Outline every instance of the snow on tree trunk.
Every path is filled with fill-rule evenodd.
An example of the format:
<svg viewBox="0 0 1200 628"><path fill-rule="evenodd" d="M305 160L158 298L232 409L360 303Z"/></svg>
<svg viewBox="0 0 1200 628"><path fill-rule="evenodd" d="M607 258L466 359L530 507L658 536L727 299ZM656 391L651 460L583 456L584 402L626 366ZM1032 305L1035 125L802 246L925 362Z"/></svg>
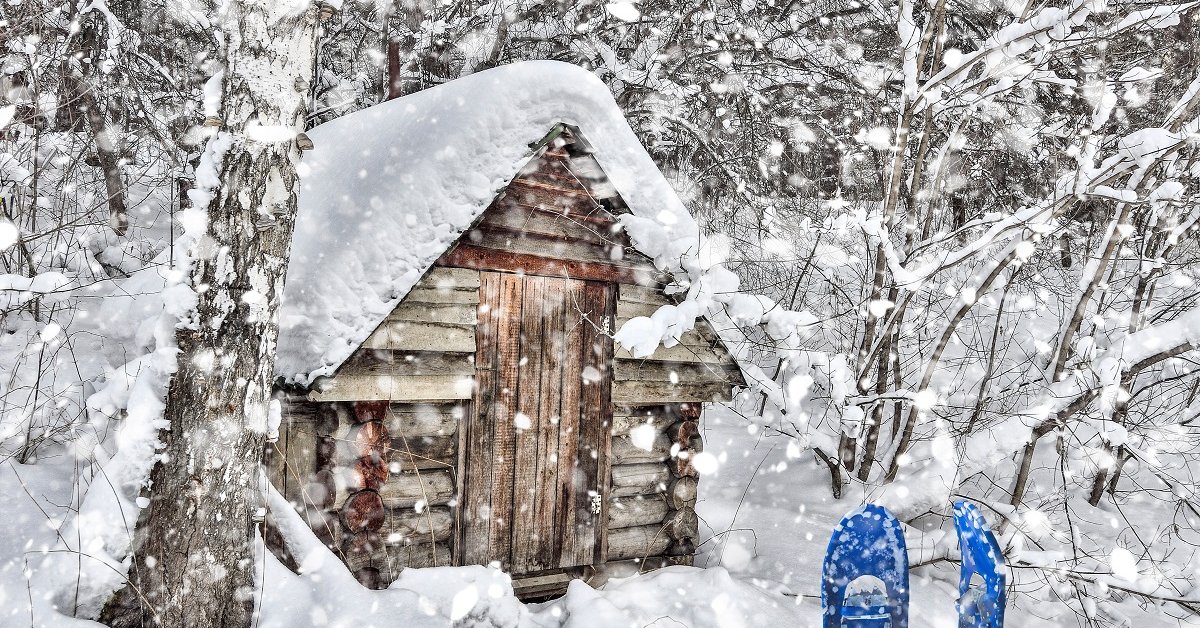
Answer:
<svg viewBox="0 0 1200 628"><path fill-rule="evenodd" d="M304 128L307 84L311 82L315 56L316 5L300 2L229 0L218 9L224 44L220 51L223 69L205 88L207 124L224 123L209 140L191 197L197 209L183 218L187 231L204 233L191 244L183 268L190 268L195 305L178 326L179 365L168 391L161 458L152 472L148 507L141 512L128 584L109 605L105 617L113 626L247 626L251 624L255 595L253 547L255 513L262 507L259 463L266 436L268 408L274 375L277 316L293 230L297 187L295 167L301 155L294 137Z"/></svg>

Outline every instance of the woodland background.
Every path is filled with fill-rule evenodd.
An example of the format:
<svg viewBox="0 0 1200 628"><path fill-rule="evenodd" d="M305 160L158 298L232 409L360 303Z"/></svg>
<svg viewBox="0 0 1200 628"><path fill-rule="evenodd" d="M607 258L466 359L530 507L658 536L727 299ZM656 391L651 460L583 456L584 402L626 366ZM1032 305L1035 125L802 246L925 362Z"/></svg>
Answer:
<svg viewBox="0 0 1200 628"><path fill-rule="evenodd" d="M789 325L771 327L731 310L727 321L749 335L743 358L757 365L757 384L735 407L750 426L790 438L789 454L826 470L829 491L852 506L877 499L920 530L945 527L950 498L967 496L986 505L1019 576L1017 593L1068 610L1079 625L1129 625L1131 608L1168 618L1200 614L1200 525L1195 474L1200 468L1200 388L1195 349L1200 347L1200 247L1200 13L1195 2L1160 4L1135 0L1016 0L616 2L536 2L516 0L322 4L313 80L294 86L307 98L308 126L491 67L527 59L557 59L590 68L609 86L635 131L710 236L712 261L724 261L762 308L792 311ZM0 454L23 465L72 451L81 477L118 450L113 435L128 417L134 366L164 331L135 318L95 316L115 296L137 299L139 271L170 264L163 255L183 232L177 218L188 206L211 118L205 84L218 71L222 37L205 2L9 0L0 11L0 178ZM912 549L922 562L950 560L942 544Z"/></svg>

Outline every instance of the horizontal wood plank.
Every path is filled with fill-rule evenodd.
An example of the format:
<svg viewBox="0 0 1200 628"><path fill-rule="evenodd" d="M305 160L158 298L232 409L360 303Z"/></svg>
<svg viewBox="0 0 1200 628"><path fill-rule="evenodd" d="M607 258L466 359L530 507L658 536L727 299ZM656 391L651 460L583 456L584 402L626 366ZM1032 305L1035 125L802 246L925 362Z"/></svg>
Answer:
<svg viewBox="0 0 1200 628"><path fill-rule="evenodd" d="M434 402L402 403L388 403L383 400L384 410L377 415L367 416L368 421L375 420L382 421L393 439L403 436L411 439L415 438L439 436L451 436L457 433L459 423L465 410L461 402L438 403ZM334 441L344 440L350 435L356 424L345 419L330 435ZM332 406L339 404L324 404ZM368 404L361 402L360 406Z"/></svg>
<svg viewBox="0 0 1200 628"><path fill-rule="evenodd" d="M515 193L508 193L501 200L524 211L535 212L546 215L558 215L575 222L588 223L602 229L608 229L618 222L609 213L598 205L594 206L570 202L564 202L544 196Z"/></svg>
<svg viewBox="0 0 1200 628"><path fill-rule="evenodd" d="M533 231L498 230L482 225L470 233L470 244L477 247L526 255L589 263L610 264L621 262L625 254L623 246L619 243L610 241L593 242L574 238L566 239L556 236L539 234ZM564 219L553 218L548 220L564 221ZM647 268L647 272L653 272L653 268Z"/></svg>
<svg viewBox="0 0 1200 628"><path fill-rule="evenodd" d="M419 436L400 434L389 434L387 428L373 429L374 426L383 426L382 422L375 421L351 426L344 426L333 437L336 447L335 463L341 467L352 467L364 458L380 462L384 468L382 476L385 480L389 470L393 473L415 470L453 468L457 466L458 438L456 434Z"/></svg>
<svg viewBox="0 0 1200 628"><path fill-rule="evenodd" d="M722 364L731 363L732 359L724 349L706 344L692 345L678 344L671 347L659 346L649 357L635 357L623 347L617 344L614 355L617 360L643 361L647 360L685 363ZM685 339L689 338L685 334Z"/></svg>
<svg viewBox="0 0 1200 628"><path fill-rule="evenodd" d="M389 583L397 578L403 568L422 568L436 566L447 566L451 564L450 547L444 543L432 544L428 543L408 545L387 545L381 542L367 543L358 543L351 549L352 539L344 550L347 566L353 573L367 568L379 570L381 580Z"/></svg>
<svg viewBox="0 0 1200 628"><path fill-rule="evenodd" d="M664 464L660 463L645 463L628 465L615 465L611 467L612 489L612 496L617 497L654 494L665 491L671 479L670 469Z"/></svg>
<svg viewBox="0 0 1200 628"><path fill-rule="evenodd" d="M432 288L445 291L450 290L459 290L477 292L480 284L479 273L466 269L433 266L417 285L422 288Z"/></svg>
<svg viewBox="0 0 1200 628"><path fill-rule="evenodd" d="M663 462L669 459L672 442L665 433L659 432L655 434L649 450L643 449L635 445L632 438L628 435L614 436L611 442L611 455L614 465L624 465L654 462Z"/></svg>
<svg viewBox="0 0 1200 628"><path fill-rule="evenodd" d="M667 535L662 525L654 524L610 530L608 534L608 550L607 555L610 560L616 560L642 558L659 555L665 551L671 544L672 539Z"/></svg>
<svg viewBox="0 0 1200 628"><path fill-rule="evenodd" d="M409 292L402 301L402 305L407 306L418 304L478 304L479 272L469 269L434 266L428 272Z"/></svg>
<svg viewBox="0 0 1200 628"><path fill-rule="evenodd" d="M399 571L405 568L425 568L439 566L449 566L453 563L449 545L442 543L432 544L424 543L420 544L387 546L387 554L393 571L392 580L399 576Z"/></svg>
<svg viewBox="0 0 1200 628"><path fill-rule="evenodd" d="M468 304L475 305L479 303L478 290L442 289L414 287L404 298L403 302L414 303L453 304ZM458 270L471 270L463 268Z"/></svg>
<svg viewBox="0 0 1200 628"><path fill-rule="evenodd" d="M321 401L387 400L400 401L414 401L470 399L473 387L473 378L469 376L452 376L438 375L420 376L346 375L319 381L309 395L310 399Z"/></svg>
<svg viewBox="0 0 1200 628"><path fill-rule="evenodd" d="M292 424L301 424L305 423L312 424L308 429L313 430L331 429L339 420L339 408L331 404L312 401L303 396L289 395L282 402L282 418L285 423Z"/></svg>
<svg viewBox="0 0 1200 628"><path fill-rule="evenodd" d="M536 181L529 178L517 178L512 181L507 190L511 194L515 195L523 199L529 199L547 204L552 206L557 204L562 205L577 203L586 206L586 204L595 205L590 193L579 186L570 186L557 184L544 181Z"/></svg>
<svg viewBox="0 0 1200 628"><path fill-rule="evenodd" d="M474 353L400 351L385 349L359 349L340 368L336 376L351 375L401 375L405 376L424 375L448 375L469 376L474 374Z"/></svg>
<svg viewBox="0 0 1200 628"><path fill-rule="evenodd" d="M385 543L389 545L401 544L408 545L427 543L444 542L449 540L453 531L453 514L451 508L444 506L425 508L421 513L411 509L396 509L390 510L381 530Z"/></svg>
<svg viewBox="0 0 1200 628"><path fill-rule="evenodd" d="M512 578L512 585L514 594L523 599L527 597L538 596L559 595L564 592L573 578L571 574L564 572L559 572Z"/></svg>
<svg viewBox="0 0 1200 628"><path fill-rule="evenodd" d="M470 303L438 303L418 302L403 300L388 316L387 321L414 322L427 322L447 324L472 325L476 324L477 307Z"/></svg>
<svg viewBox="0 0 1200 628"><path fill-rule="evenodd" d="M648 358L644 360L615 360L613 379L617 381L629 380L662 382L695 383L726 382L740 382L738 371L735 365L661 362Z"/></svg>
<svg viewBox="0 0 1200 628"><path fill-rule="evenodd" d="M727 382L699 383L685 383L673 384L666 382L623 381L613 381L613 403L632 404L657 402L694 402L727 401L732 399L732 384Z"/></svg>
<svg viewBox="0 0 1200 628"><path fill-rule="evenodd" d="M609 181L603 170L592 155L579 155L570 157L569 167L572 173L579 177L586 185L593 197L603 199L612 198L618 196L618 192L614 185Z"/></svg>
<svg viewBox="0 0 1200 628"><path fill-rule="evenodd" d="M379 491L387 508L410 508L421 502L428 506L445 505L455 496L455 485L453 472L449 469L398 473L392 474Z"/></svg>
<svg viewBox="0 0 1200 628"><path fill-rule="evenodd" d="M676 416L660 408L614 408L612 430L613 436L627 435L634 428L643 425L651 425L656 432L663 431L677 420Z"/></svg>
<svg viewBox="0 0 1200 628"><path fill-rule="evenodd" d="M393 472L423 469L455 468L457 464L458 435L449 436L404 437L398 436L392 439L388 459Z"/></svg>
<svg viewBox="0 0 1200 628"><path fill-rule="evenodd" d="M422 403L392 403L387 418L388 429L394 437L404 436L410 438L418 438L428 436L447 436L456 434L465 412L465 407L462 403L450 404Z"/></svg>
<svg viewBox="0 0 1200 628"><path fill-rule="evenodd" d="M439 260L443 265L507 272L628 284L653 283L655 279L653 274L641 266L630 266L617 264L563 259L492 249L465 243L459 243Z"/></svg>
<svg viewBox="0 0 1200 628"><path fill-rule="evenodd" d="M619 223L606 224L597 224L592 221L576 221L557 212L543 211L507 202L499 202L485 213L478 226L482 230L507 234L528 234L551 238L581 242L596 246L601 246L613 244L628 245Z"/></svg>
<svg viewBox="0 0 1200 628"><path fill-rule="evenodd" d="M475 326L426 322L422 323L385 320L361 346L368 349L388 349L404 351L433 351L466 353L475 352Z"/></svg>
<svg viewBox="0 0 1200 628"><path fill-rule="evenodd" d="M630 285L619 287L618 310L619 312L622 304L632 302L660 306L670 304L674 304L674 300L663 292L661 287L657 285Z"/></svg>
<svg viewBox="0 0 1200 628"><path fill-rule="evenodd" d="M664 496L656 495L615 498L610 502L608 510L608 530L654 524L662 524L670 510Z"/></svg>

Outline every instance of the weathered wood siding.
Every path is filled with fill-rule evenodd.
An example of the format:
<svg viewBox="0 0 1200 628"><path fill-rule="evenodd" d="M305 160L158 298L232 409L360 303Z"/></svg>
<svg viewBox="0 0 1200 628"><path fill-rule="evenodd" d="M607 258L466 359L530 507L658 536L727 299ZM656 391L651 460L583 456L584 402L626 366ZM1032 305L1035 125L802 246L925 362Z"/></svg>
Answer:
<svg viewBox="0 0 1200 628"><path fill-rule="evenodd" d="M334 549L340 541L341 527L334 506L336 497L325 480L326 474L321 472L332 465L334 447L332 437L338 426L337 409L326 404L313 403L302 397L288 396L282 399L282 416L279 439L267 446L264 461L271 482L305 519L320 539Z"/></svg>
<svg viewBox="0 0 1200 628"><path fill-rule="evenodd" d="M614 403L627 406L673 403L727 401L731 399L733 387L744 383L735 362L720 342L716 332L706 320L697 320L695 328L681 335L678 343L670 347L660 346L652 355L638 359L619 346L615 353L613 395ZM663 306L673 305L673 301L659 288L634 285L620 285L617 307L616 329L634 317L651 316Z"/></svg>
<svg viewBox="0 0 1200 628"><path fill-rule="evenodd" d="M533 159L484 213L482 217L438 263L448 266L522 273L629 284L655 284L660 275L647 258L634 250L616 217L609 210L613 205L613 191L593 158L561 147L549 147Z"/></svg>
<svg viewBox="0 0 1200 628"><path fill-rule="evenodd" d="M389 400L414 402L470 399L473 389L473 357L475 350L475 322L478 306L479 272L467 269L434 267L414 288L399 305L332 377L316 383L308 398L319 401Z"/></svg>

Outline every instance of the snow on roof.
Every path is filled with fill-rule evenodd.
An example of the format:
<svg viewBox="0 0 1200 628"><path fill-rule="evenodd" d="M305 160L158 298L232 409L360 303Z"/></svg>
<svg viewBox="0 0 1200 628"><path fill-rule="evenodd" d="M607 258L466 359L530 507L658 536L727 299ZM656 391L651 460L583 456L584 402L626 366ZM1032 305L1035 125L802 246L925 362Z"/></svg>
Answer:
<svg viewBox="0 0 1200 628"><path fill-rule="evenodd" d="M536 61L495 68L334 120L308 132L316 147L303 157L297 223L281 309L277 372L291 383L309 384L317 377L331 374L377 327L420 278L490 204L532 155L532 146L561 122L578 128L632 214L620 217L636 249L654 260L659 269L675 273L683 288L704 277L720 278L706 292L737 289L737 278L720 267L700 268L697 253L701 244L698 226L634 135L606 86L589 71L563 62ZM709 299L682 305L671 317L636 335L657 345L666 328L689 327L708 310Z"/></svg>

